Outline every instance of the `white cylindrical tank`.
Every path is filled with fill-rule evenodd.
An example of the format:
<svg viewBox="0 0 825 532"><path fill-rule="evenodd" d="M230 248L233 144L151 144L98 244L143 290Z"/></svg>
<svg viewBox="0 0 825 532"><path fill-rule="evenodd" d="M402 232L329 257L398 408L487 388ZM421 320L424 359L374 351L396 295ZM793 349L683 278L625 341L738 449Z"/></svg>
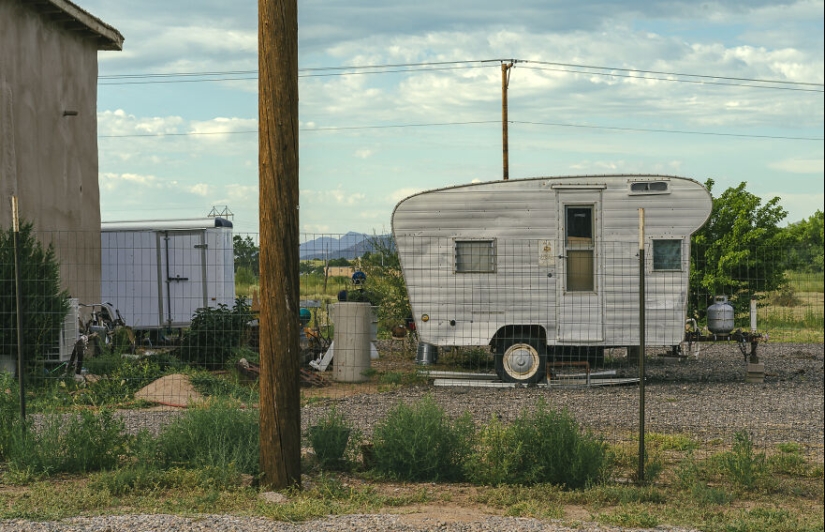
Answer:
<svg viewBox="0 0 825 532"><path fill-rule="evenodd" d="M372 306L366 302L339 302L332 307L332 317L334 325L334 346L333 377L340 382L363 382L369 378L364 374L371 367L371 328L373 313Z"/></svg>
<svg viewBox="0 0 825 532"><path fill-rule="evenodd" d="M727 296L715 296L715 303L709 307L707 311L708 323L708 329L711 333L718 334L729 334L735 328L734 317L734 309L727 301Z"/></svg>

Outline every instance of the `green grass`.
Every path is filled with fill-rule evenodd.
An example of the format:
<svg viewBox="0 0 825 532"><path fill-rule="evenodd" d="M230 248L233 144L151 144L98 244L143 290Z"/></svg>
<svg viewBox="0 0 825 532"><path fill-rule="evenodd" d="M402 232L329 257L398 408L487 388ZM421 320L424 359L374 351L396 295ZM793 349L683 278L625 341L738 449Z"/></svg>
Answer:
<svg viewBox="0 0 825 532"><path fill-rule="evenodd" d="M254 415L224 404L191 411L156 438L144 433L119 448L120 462L99 467L75 467L32 475L5 465L2 478L5 489L0 490L0 519L48 519L123 513L223 514L265 517L281 521L299 522L333 515L370 513L446 503L476 508L480 513L556 520L574 528L582 519L612 526L637 527L674 526L696 528L710 532L751 531L778 532L823 530L823 466L804 459L802 445L787 441L764 455L755 452L746 435L740 434L722 450L716 443L700 443L678 435L650 435L651 445L672 454L658 480L645 486L608 479L575 491L551 484L489 486L427 482L422 484L384 481L371 472L332 473L316 469L304 472L304 490L285 490L286 503L268 505L257 498L262 488L254 487L255 470L242 465L256 458ZM90 415L78 431L107 432L108 421ZM54 440L47 429L41 442L32 442L61 456L61 441ZM106 456L105 449L90 449L92 455ZM201 447L209 452L180 452ZM342 421L332 416L332 425Z"/></svg>

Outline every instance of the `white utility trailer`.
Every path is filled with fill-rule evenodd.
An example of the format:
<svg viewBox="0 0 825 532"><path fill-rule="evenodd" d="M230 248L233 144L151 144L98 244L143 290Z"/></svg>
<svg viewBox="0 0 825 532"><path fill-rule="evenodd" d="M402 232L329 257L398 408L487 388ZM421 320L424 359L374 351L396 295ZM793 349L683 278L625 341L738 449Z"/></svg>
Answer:
<svg viewBox="0 0 825 532"><path fill-rule="evenodd" d="M110 304L121 313L126 324L136 330L147 330L165 328L180 328L188 326L197 310L222 304L232 307L235 301L233 235L232 223L224 218L211 218L200 219L106 222L101 223L102 301Z"/></svg>
<svg viewBox="0 0 825 532"><path fill-rule="evenodd" d="M672 176L648 175L598 175L505 180L456 186L419 193L401 201L393 211L392 228L420 341L426 346L491 346L500 379L510 382L536 382L545 376L547 360L570 358L599 359L607 348L639 346L639 259L640 209L644 209L646 345L679 348L684 338L689 279L691 234L703 226L712 211L712 199L707 189L695 180Z"/></svg>

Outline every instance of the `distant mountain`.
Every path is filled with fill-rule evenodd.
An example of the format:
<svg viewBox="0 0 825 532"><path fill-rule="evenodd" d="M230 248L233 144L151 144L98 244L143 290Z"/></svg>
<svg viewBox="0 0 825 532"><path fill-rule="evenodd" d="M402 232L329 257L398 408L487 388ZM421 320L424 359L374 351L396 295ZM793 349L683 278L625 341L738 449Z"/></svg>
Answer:
<svg viewBox="0 0 825 532"><path fill-rule="evenodd" d="M389 235L373 236L361 233L349 232L340 237L332 236L321 236L300 245L299 250L299 260L322 259L335 259L342 258L351 260L361 256L365 253L374 250L373 242L375 238L384 239L390 246L393 238Z"/></svg>

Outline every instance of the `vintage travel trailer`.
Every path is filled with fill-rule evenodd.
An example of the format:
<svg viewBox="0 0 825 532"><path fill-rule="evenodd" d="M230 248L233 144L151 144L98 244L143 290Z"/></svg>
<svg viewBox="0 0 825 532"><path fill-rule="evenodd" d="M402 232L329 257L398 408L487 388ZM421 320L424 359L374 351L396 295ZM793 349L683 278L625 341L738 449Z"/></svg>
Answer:
<svg viewBox="0 0 825 532"><path fill-rule="evenodd" d="M712 210L712 199L707 189L695 180L672 176L648 175L596 175L505 180L456 186L419 193L399 202L392 215L392 228L421 344L433 346L491 346L498 375L505 382L534 383L545 377L547 361L568 358L599 359L607 348L639 346L640 208L644 215L646 345L678 348L684 338L688 296L691 235L705 224Z"/></svg>
<svg viewBox="0 0 825 532"><path fill-rule="evenodd" d="M188 327L198 308L215 307L222 304L232 307L235 298L234 277L233 227L231 222L222 218L108 222L101 223L102 300L121 312L126 324L137 330Z"/></svg>

